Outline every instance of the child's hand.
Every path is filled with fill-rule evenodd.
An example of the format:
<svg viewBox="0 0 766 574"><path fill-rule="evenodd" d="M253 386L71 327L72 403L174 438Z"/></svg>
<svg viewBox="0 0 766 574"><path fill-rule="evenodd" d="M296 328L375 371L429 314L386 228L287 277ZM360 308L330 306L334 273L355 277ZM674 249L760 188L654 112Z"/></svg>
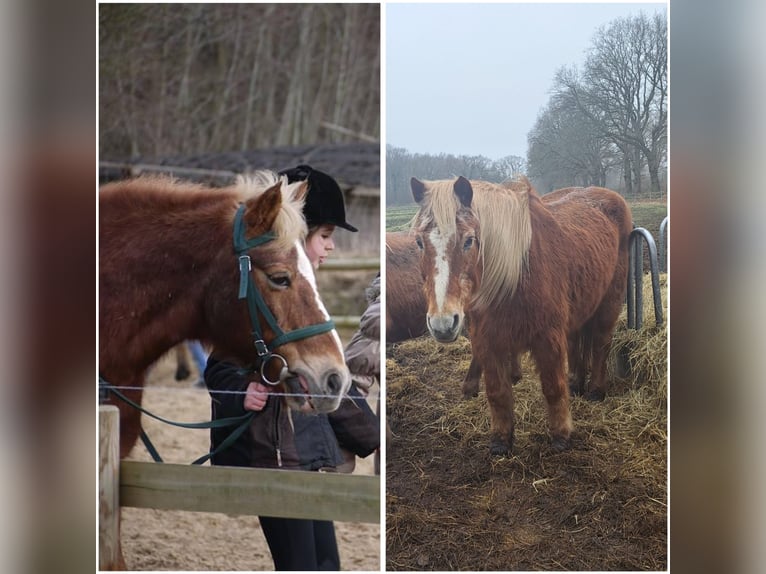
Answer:
<svg viewBox="0 0 766 574"><path fill-rule="evenodd" d="M245 410L260 411L265 407L268 397L269 391L269 387L257 382L251 382L248 386L244 401L244 406Z"/></svg>

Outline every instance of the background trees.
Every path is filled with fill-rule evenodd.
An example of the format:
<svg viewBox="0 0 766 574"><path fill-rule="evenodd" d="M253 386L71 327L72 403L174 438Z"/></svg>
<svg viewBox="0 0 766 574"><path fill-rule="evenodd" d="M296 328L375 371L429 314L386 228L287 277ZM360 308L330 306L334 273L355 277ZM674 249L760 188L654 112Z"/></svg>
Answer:
<svg viewBox="0 0 766 574"><path fill-rule="evenodd" d="M410 152L403 148L388 145L386 151L386 205L401 205L413 203L410 187L410 178L414 176L421 179L445 179L462 175L470 179L479 179L499 183L515 174L524 172L526 163L523 157L509 155L496 161L480 155L475 156L444 154L433 155Z"/></svg>
<svg viewBox="0 0 766 574"><path fill-rule="evenodd" d="M616 166L620 171L624 193L628 196L659 196L667 184L660 176L666 163L667 109L667 21L663 15L648 16L643 14L616 20L601 28L594 38L582 70L562 68L557 72L550 101L543 110L528 137L529 173L545 180L545 184L558 183L561 176L569 175L570 180L579 179L581 184L603 185L605 173ZM644 189L643 178L646 173L649 180L649 189Z"/></svg>
<svg viewBox="0 0 766 574"><path fill-rule="evenodd" d="M630 198L658 198L665 193L667 183L665 175L667 148L667 22L664 14L639 15L617 19L600 28L594 36L582 67L561 68L557 71L550 94L527 137L527 157L510 156L496 160L478 156L435 155L412 153L405 149L387 146L387 204L406 204L412 202L408 178L438 179L462 176L499 182L517 173L526 173L540 192L544 193L560 187L598 185L618 190Z"/></svg>
<svg viewBox="0 0 766 574"><path fill-rule="evenodd" d="M105 157L184 155L215 151L229 151L319 142L376 141L379 137L380 66L379 5L370 4L307 4L298 6L282 4L160 4L152 5L100 5L99 10L99 93L100 153Z"/></svg>

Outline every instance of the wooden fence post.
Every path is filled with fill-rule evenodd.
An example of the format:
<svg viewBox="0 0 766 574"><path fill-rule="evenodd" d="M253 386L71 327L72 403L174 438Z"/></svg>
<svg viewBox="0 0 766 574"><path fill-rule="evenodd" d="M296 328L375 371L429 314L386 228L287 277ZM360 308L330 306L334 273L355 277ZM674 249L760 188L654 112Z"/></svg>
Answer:
<svg viewBox="0 0 766 574"><path fill-rule="evenodd" d="M99 570L115 570L118 563L120 549L119 542L119 409L112 405L101 405L99 409Z"/></svg>

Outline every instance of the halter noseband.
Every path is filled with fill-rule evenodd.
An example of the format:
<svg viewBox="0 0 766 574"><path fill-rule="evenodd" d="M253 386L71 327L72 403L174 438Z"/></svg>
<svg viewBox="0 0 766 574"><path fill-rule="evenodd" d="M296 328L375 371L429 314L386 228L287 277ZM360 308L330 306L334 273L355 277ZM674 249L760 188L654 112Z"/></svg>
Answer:
<svg viewBox="0 0 766 574"><path fill-rule="evenodd" d="M235 216L233 232L233 241L234 251L238 258L240 275L238 299L247 299L252 329L252 334L255 348L259 358L261 379L266 383L272 386L279 384L281 380L285 378L287 373L287 360L279 354L272 353L264 340L258 317L259 310L266 321L276 336L270 343L272 349L276 348L287 343L306 338L333 330L335 326L332 320L311 325L293 330L286 333L281 330L251 276L252 265L248 250L273 240L277 237L271 232L267 232L254 238L245 239L245 225L243 219L246 205L240 205ZM271 360L281 361L280 376L276 381L270 380L265 372L265 368Z"/></svg>

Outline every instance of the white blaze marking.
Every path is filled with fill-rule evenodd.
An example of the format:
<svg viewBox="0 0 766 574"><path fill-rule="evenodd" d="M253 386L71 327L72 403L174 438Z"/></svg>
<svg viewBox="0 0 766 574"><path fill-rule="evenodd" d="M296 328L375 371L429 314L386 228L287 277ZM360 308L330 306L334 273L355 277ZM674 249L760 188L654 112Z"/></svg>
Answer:
<svg viewBox="0 0 766 574"><path fill-rule="evenodd" d="M330 321L330 316L325 307L319 295L317 288L314 270L310 261L304 250L304 248L300 241L296 241L296 248L298 255L298 272L305 277L311 286L314 293L314 298L317 306L327 321ZM341 356L343 356L343 347L337 331L334 328L331 332L333 336Z"/></svg>
<svg viewBox="0 0 766 574"><path fill-rule="evenodd" d="M436 253L434 264L434 290L438 312L443 313L449 281L450 273L446 250L452 235L442 236L436 227L429 233L429 239L434 247Z"/></svg>

